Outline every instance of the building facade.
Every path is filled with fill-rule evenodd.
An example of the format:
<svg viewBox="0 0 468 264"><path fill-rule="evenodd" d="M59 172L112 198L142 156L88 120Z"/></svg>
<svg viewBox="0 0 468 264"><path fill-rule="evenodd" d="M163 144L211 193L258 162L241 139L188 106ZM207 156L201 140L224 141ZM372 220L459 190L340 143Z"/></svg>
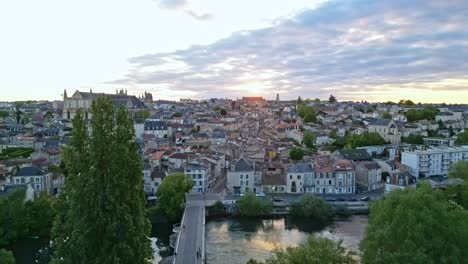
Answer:
<svg viewBox="0 0 468 264"><path fill-rule="evenodd" d="M448 176L448 172L451 165L456 162L462 160L468 161L468 146L461 146L463 147L449 148L438 148L416 151L406 151L402 152L402 156L401 163L411 169L411 174L416 177L444 176Z"/></svg>

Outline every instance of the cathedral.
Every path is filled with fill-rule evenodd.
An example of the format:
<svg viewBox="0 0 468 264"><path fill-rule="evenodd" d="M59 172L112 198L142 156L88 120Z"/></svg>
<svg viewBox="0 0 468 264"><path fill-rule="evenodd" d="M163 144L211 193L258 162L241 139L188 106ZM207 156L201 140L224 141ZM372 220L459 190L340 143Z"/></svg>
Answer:
<svg viewBox="0 0 468 264"><path fill-rule="evenodd" d="M66 96L68 91L64 90L63 98L64 104L63 114L62 118L72 120L79 109L82 109L85 119L91 119L91 106L93 101L98 98L104 96L108 96L112 101L114 107L119 107L117 106L123 105L132 113L147 108L144 103L152 102L152 94L145 92L144 95L140 96L140 99L135 96L131 95L127 95L127 91L122 90L118 91L116 89L116 94L94 93L90 90L89 92L81 92L77 90L71 97Z"/></svg>

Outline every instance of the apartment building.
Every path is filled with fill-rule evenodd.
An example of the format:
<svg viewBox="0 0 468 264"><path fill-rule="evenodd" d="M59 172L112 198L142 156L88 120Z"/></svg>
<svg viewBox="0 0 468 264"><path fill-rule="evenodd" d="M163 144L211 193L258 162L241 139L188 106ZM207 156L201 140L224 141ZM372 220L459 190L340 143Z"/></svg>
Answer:
<svg viewBox="0 0 468 264"><path fill-rule="evenodd" d="M356 186L355 177L355 171L353 163L349 160L341 159L334 160L329 156L317 156L312 163L312 174L304 173L304 190L309 193L326 194L348 194L355 193Z"/></svg>
<svg viewBox="0 0 468 264"><path fill-rule="evenodd" d="M468 160L468 146L461 146L463 147L449 148L435 148L426 150L412 151L408 151L402 152L402 159L401 163L411 169L411 174L416 177L444 176L448 176L448 171L451 164L461 160Z"/></svg>

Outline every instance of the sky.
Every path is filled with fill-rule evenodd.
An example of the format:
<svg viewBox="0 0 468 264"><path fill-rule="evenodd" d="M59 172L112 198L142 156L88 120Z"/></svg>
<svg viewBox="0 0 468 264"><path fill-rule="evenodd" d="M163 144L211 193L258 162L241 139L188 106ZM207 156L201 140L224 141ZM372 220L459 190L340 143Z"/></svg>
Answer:
<svg viewBox="0 0 468 264"><path fill-rule="evenodd" d="M281 99L312 98L326 99L331 93L340 100L397 101L404 98L419 102L468 103L468 14L468 0L290 0L286 1L256 0L91 0L16 0L0 2L0 101L53 99L60 99L65 88L70 96L75 90L113 93L117 89L127 89L129 94L139 95L146 91L152 93L155 99L204 98L239 98L243 96L262 96L273 100L278 92Z"/></svg>

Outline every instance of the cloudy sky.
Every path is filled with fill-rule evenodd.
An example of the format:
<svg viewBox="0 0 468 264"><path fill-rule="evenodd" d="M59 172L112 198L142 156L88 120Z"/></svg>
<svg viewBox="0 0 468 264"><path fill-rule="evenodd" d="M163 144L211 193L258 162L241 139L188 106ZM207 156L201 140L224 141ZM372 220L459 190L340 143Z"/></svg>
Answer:
<svg viewBox="0 0 468 264"><path fill-rule="evenodd" d="M396 101L403 98L421 102L468 103L468 0L340 0L336 1L316 0L294 0L282 1L260 0L67 0L16 0L0 2L0 100L45 99L59 99L65 88L70 95L76 89L110 92L123 88L131 94L140 94L144 91L152 92L155 98L161 99L228 97L232 98L257 95L273 99L278 92L281 98L327 98L332 93L340 100Z"/></svg>

